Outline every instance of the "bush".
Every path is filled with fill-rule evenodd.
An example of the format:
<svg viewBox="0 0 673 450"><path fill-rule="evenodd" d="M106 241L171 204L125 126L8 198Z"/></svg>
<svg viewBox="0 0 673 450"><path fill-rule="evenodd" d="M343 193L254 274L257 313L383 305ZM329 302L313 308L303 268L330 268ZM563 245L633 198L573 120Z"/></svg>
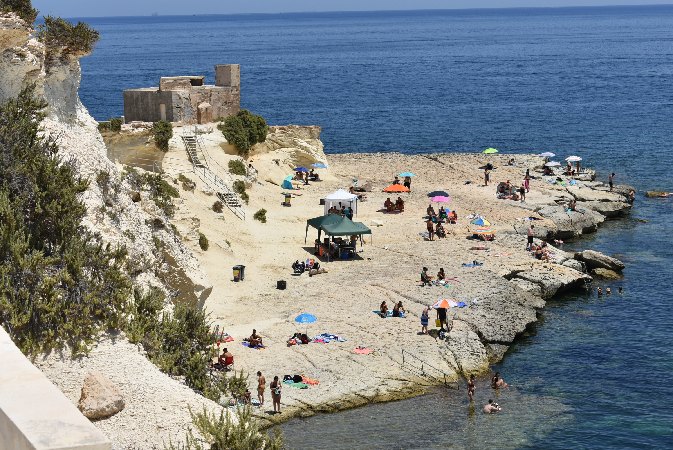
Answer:
<svg viewBox="0 0 673 450"><path fill-rule="evenodd" d="M216 201L215 201L212 207L212 210L217 213L222 213L224 204L220 201L218 200Z"/></svg>
<svg viewBox="0 0 673 450"><path fill-rule="evenodd" d="M184 190L189 191L194 191L196 187L196 183L181 173L178 177L178 181L182 182L182 186Z"/></svg>
<svg viewBox="0 0 673 450"><path fill-rule="evenodd" d="M85 351L101 331L118 328L124 323L126 306L131 290L129 279L122 270L126 257L126 250L105 245L82 224L87 209L78 197L89 187L87 181L78 177L72 164L59 158L56 141L41 135L39 124L44 117L43 110L47 105L33 96L33 88L26 88L17 98L0 105L0 226L0 322L20 349L27 354L70 346L73 353Z"/></svg>
<svg viewBox="0 0 673 450"><path fill-rule="evenodd" d="M70 55L79 56L88 54L92 52L94 46L99 39L99 33L87 24L79 21L76 26L61 18L57 18L50 16L44 17L44 23L38 27L38 39L45 44L47 52L47 59L59 55L64 58Z"/></svg>
<svg viewBox="0 0 673 450"><path fill-rule="evenodd" d="M267 222L266 213L267 212L265 209L261 209L257 211L253 216L254 219L260 221L261 223L265 223Z"/></svg>
<svg viewBox="0 0 673 450"><path fill-rule="evenodd" d="M0 0L0 12L14 12L23 20L29 25L32 25L36 18L37 18L38 12L35 8L33 8L30 0Z"/></svg>
<svg viewBox="0 0 673 450"><path fill-rule="evenodd" d="M178 198L179 194L178 190L165 180L163 178L161 174L147 173L140 174L137 170L131 167L125 167L124 177L134 189L149 191L150 196L155 203L167 216L172 217L175 210L175 206L173 202L173 198Z"/></svg>
<svg viewBox="0 0 673 450"><path fill-rule="evenodd" d="M246 186L244 181L240 180L237 180L233 182L232 188L235 193L240 194L246 192Z"/></svg>
<svg viewBox="0 0 673 450"><path fill-rule="evenodd" d="M265 120L260 116L254 114L246 110L241 110L235 115L227 117L218 127L228 142L236 147L239 155L246 157L250 150L255 143L265 142L268 131L268 127Z"/></svg>
<svg viewBox="0 0 673 450"><path fill-rule="evenodd" d="M174 450L204 450L204 448L215 450L225 449L230 450L280 450L285 448L282 435L278 428L274 428L274 436L272 437L260 429L259 424L254 420L251 407L245 406L236 410L235 419L228 412L220 411L219 415L209 413L205 407L201 412L195 414L190 410L192 421L200 438L195 437L191 429L187 433L185 445L176 445L170 442L167 449ZM210 445L203 447L203 439Z"/></svg>
<svg viewBox="0 0 673 450"><path fill-rule="evenodd" d="M207 238L203 233L199 233L199 244L200 248L204 251L207 251L209 248L209 242Z"/></svg>
<svg viewBox="0 0 673 450"><path fill-rule="evenodd" d="M109 121L109 126L111 131L116 132L120 132L122 127L123 122L123 118L111 118Z"/></svg>
<svg viewBox="0 0 673 450"><path fill-rule="evenodd" d="M245 164L240 160L235 159L237 160L230 160L228 163L229 171L231 174L244 176L247 175L247 170Z"/></svg>
<svg viewBox="0 0 673 450"><path fill-rule="evenodd" d="M169 140L173 137L173 132L172 123L165 121L159 121L155 122L152 129L156 146L165 152L169 150Z"/></svg>

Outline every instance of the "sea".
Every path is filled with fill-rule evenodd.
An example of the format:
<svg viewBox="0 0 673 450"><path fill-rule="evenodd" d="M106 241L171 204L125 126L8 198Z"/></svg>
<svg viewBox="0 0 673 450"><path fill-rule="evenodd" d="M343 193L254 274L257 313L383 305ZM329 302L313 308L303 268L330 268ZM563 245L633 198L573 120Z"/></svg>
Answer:
<svg viewBox="0 0 673 450"><path fill-rule="evenodd" d="M94 53L82 60L81 99L96 119L103 120L123 114L122 90L157 85L161 75L204 75L213 83L215 63L241 63L242 106L265 117L270 124L320 124L326 152L478 152L489 146L509 154L551 151L562 157L577 154L605 180L609 172L616 172L615 182L632 184L639 192L629 218L609 221L597 233L565 244L566 250L595 249L619 257L628 265L621 280L595 283L614 292L599 298L594 291L573 293L549 301L538 322L522 335L496 367L512 388L494 394L485 378L478 381L475 408L468 405L464 384L459 390L439 388L422 397L288 422L281 426L290 449L414 448L639 449L673 448L673 249L671 245L673 199L648 199L642 194L647 190L673 191L671 168L673 133L673 6L448 10L100 18L85 19L102 34ZM493 396L504 410L496 416L481 415L480 407Z"/></svg>

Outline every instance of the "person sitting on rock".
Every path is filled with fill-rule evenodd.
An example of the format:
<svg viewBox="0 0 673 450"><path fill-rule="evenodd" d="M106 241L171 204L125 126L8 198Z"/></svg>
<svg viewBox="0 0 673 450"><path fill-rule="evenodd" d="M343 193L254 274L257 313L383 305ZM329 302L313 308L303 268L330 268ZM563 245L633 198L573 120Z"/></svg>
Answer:
<svg viewBox="0 0 673 450"><path fill-rule="evenodd" d="M447 222L451 224L456 224L458 219L458 216L456 211L455 210L450 212L447 218Z"/></svg>
<svg viewBox="0 0 673 450"><path fill-rule="evenodd" d="M394 306L392 314L393 317L402 317L402 316L405 312L405 310L403 306L402 305L402 301L400 301Z"/></svg>
<svg viewBox="0 0 673 450"><path fill-rule="evenodd" d="M234 355L229 352L227 348L224 348L222 354L218 358L218 363L221 370L232 370L234 363Z"/></svg>
<svg viewBox="0 0 673 450"><path fill-rule="evenodd" d="M381 303L380 307L379 314L382 318L386 318L389 309L388 308L387 302L385 300Z"/></svg>
<svg viewBox="0 0 673 450"><path fill-rule="evenodd" d="M395 209L400 212L403 212L404 210L404 202L399 195L395 203Z"/></svg>
<svg viewBox="0 0 673 450"><path fill-rule="evenodd" d="M392 212L394 208L394 205L390 198L387 198L385 202L384 203L384 207L387 213L388 212Z"/></svg>
<svg viewBox="0 0 673 450"><path fill-rule="evenodd" d="M437 280L440 281L445 280L445 273L443 268L440 268L438 273L437 274Z"/></svg>
<svg viewBox="0 0 673 450"><path fill-rule="evenodd" d="M428 269L427 267L423 267L421 274L421 281L423 286L430 285L432 284L431 278L428 274Z"/></svg>
<svg viewBox="0 0 673 450"><path fill-rule="evenodd" d="M262 337L258 335L256 329L253 329L253 331L248 341L251 348L252 347L263 346L263 342Z"/></svg>
<svg viewBox="0 0 673 450"><path fill-rule="evenodd" d="M444 228L441 222L438 222L436 226L435 234L436 234L438 238L444 238L446 237L446 233Z"/></svg>

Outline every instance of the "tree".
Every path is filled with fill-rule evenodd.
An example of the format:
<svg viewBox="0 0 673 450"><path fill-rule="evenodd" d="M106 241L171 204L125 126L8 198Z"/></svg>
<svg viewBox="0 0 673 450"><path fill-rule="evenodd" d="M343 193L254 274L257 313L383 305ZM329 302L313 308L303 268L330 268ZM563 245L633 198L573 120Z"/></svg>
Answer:
<svg viewBox="0 0 673 450"><path fill-rule="evenodd" d="M73 165L59 158L57 145L52 139L43 137L39 132L39 124L44 117L43 110L47 105L33 96L33 86L22 91L17 98L0 105L0 321L20 349L31 354L69 345L73 352L85 351L100 331L119 328L125 319L125 306L130 293L130 281L122 269L126 256L126 249L104 245L100 238L82 225L87 210L78 197L88 188L88 182L78 176Z"/></svg>
<svg viewBox="0 0 673 450"><path fill-rule="evenodd" d="M218 127L230 144L234 145L241 156L247 156L253 145L265 141L268 131L268 127L266 121L260 116L254 114L247 110L241 110L235 115L227 117Z"/></svg>
<svg viewBox="0 0 673 450"><path fill-rule="evenodd" d="M173 135L172 123L163 120L154 123L152 131L153 131L155 143L157 147L165 152L169 150L169 142Z"/></svg>
<svg viewBox="0 0 673 450"><path fill-rule="evenodd" d="M38 11L34 8L33 8L30 0L0 0L0 12L14 12L23 20L29 25L32 25L38 15Z"/></svg>
<svg viewBox="0 0 673 450"><path fill-rule="evenodd" d="M60 56L64 58L70 55L79 56L85 55L91 53L100 36L98 32L85 23L79 22L75 25L61 18L57 18L50 16L44 17L44 23L38 27L38 38L45 44L48 58L56 56Z"/></svg>

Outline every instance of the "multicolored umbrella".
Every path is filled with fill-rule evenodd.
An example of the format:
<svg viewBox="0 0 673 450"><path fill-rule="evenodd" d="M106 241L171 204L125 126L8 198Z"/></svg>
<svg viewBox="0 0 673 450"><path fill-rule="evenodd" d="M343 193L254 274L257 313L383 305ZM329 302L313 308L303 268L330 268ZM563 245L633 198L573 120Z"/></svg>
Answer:
<svg viewBox="0 0 673 450"><path fill-rule="evenodd" d="M383 191L389 193L395 193L410 192L410 189L406 187L403 185L398 184L394 184L385 188Z"/></svg>
<svg viewBox="0 0 673 450"><path fill-rule="evenodd" d="M478 217L474 219L469 223L482 227L487 227L491 225L491 224L489 221L482 217Z"/></svg>
<svg viewBox="0 0 673 450"><path fill-rule="evenodd" d="M494 148L487 148L481 153L486 154L493 154L498 153L498 150Z"/></svg>
<svg viewBox="0 0 673 450"><path fill-rule="evenodd" d="M436 196L431 198L432 202L441 203L447 203L450 201L450 197L446 196Z"/></svg>
<svg viewBox="0 0 673 450"><path fill-rule="evenodd" d="M450 300L446 299L440 299L434 304L432 306L433 309L438 309L442 308L447 309L451 307Z"/></svg>

